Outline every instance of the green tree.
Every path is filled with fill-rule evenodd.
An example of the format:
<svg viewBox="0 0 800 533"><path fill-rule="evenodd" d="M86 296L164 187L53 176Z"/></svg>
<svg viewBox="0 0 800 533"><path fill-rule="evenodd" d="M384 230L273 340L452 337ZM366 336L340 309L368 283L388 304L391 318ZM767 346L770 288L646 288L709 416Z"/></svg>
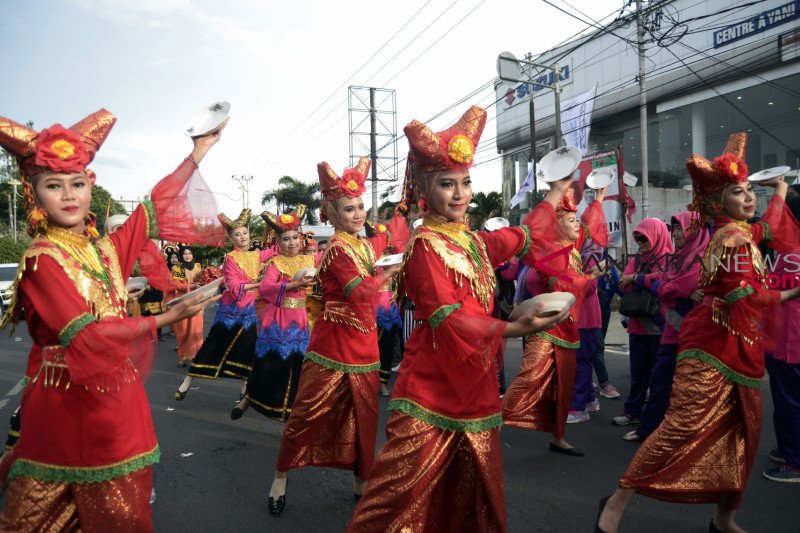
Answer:
<svg viewBox="0 0 800 533"><path fill-rule="evenodd" d="M309 184L305 183L290 176L283 176L279 179L277 188L267 191L262 195L261 204L266 207L271 203L276 203L279 213L284 213L293 209L299 204L303 204L307 206L304 222L310 225L315 225L319 223L316 212L321 206L320 189L320 185L316 182Z"/></svg>
<svg viewBox="0 0 800 533"><path fill-rule="evenodd" d="M110 193L106 189L99 185L95 185L91 192L90 211L94 213L97 217L97 227L101 234L105 234L105 224L107 210L110 215L121 214L127 214L127 212L122 204L112 198Z"/></svg>
<svg viewBox="0 0 800 533"><path fill-rule="evenodd" d="M493 191L487 194L482 192L478 192L473 195L472 202L477 207L471 207L468 212L470 225L476 229L482 229L483 225L486 220L495 216L499 216L502 211L502 195L498 192Z"/></svg>

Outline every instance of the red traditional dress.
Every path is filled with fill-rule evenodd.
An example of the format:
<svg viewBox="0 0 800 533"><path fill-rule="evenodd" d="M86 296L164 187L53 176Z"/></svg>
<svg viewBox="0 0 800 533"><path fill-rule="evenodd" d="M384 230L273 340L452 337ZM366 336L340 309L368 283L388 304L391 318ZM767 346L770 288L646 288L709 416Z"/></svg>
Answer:
<svg viewBox="0 0 800 533"><path fill-rule="evenodd" d="M664 420L639 449L619 482L621 488L635 488L637 492L660 500L687 503L717 503L727 496L729 509L739 509L758 445L761 427L762 405L760 386L765 364L765 343L779 340L780 322L779 293L766 288L764 263L756 244L766 239L777 250L784 250L800 233L782 199L774 195L761 222L752 225L720 216L713 218L714 233L705 255L701 282L705 296L704 301L686 316L681 326L673 388ZM743 161L745 134L733 134L725 151L714 163L695 155L685 163L694 182L695 210L704 209L702 196L731 183L746 183L748 170Z"/></svg>
<svg viewBox="0 0 800 533"><path fill-rule="evenodd" d="M179 361L192 361L203 343L204 311L201 311L195 315L172 324L172 329L175 334L177 343L177 353ZM194 279L202 270L200 263L192 263L190 267L182 262L177 265L172 266L171 271L176 282L184 288L169 295L167 302L180 296L189 291ZM182 247L178 255L182 256Z"/></svg>
<svg viewBox="0 0 800 533"><path fill-rule="evenodd" d="M305 466L330 466L355 470L361 479L368 479L373 462L378 418L378 370L380 366L375 316L376 296L379 286L374 263L388 245L392 234L403 235L405 220L398 215L388 224L389 232L370 239L355 237L338 230L329 242L320 264L319 273L324 309L312 332L302 369L296 399L282 438L277 465L277 470L284 471Z"/></svg>
<svg viewBox="0 0 800 533"><path fill-rule="evenodd" d="M580 337L578 329L578 317L590 279L584 272L579 251L588 238L592 238L602 247L607 246L607 229L601 202L593 201L583 214L579 237L574 243L563 239L557 230L559 226L559 216L575 211L571 201L571 195L565 195L565 199L556 211L550 203L542 202L536 208L548 222L545 240L551 244L537 249L534 253L539 262L550 266L548 270L538 270L541 281L541 292L569 292L575 296L576 301L570 310L569 318L547 331L541 331L527 338L520 371L505 393L503 400L503 422L507 425L552 433L557 440L563 438L573 394L576 369L576 351L580 346ZM569 251L560 257L547 260L543 258L559 249Z"/></svg>
<svg viewBox="0 0 800 533"><path fill-rule="evenodd" d="M499 429L502 423L494 358L507 324L491 317L495 283L494 269L514 256L531 258L531 235L544 230L538 223L549 222L538 216L529 217L524 226L487 232L472 232L463 224L428 215L409 241L399 291L414 302L414 318L422 322L410 335L389 405L391 412L386 429L387 441L379 453L372 478L353 515L348 532L451 531L506 531ZM452 158L447 149L457 142L469 156L457 169L467 169L486 120L485 111L474 105L451 130L435 133L416 120L404 128L411 147L409 161L418 173L442 170Z"/></svg>
<svg viewBox="0 0 800 533"><path fill-rule="evenodd" d="M193 234L195 218L182 191L196 188L187 183L197 166L188 159L152 190L151 200L140 205L121 228L106 238L97 239L51 226L35 238L21 259L8 318L16 322L22 307L33 343L26 372L29 383L22 396L21 411L24 428L15 449L16 461L11 469L8 496L0 521L1 531L152 531L149 497L153 482L150 467L160 456L143 382L157 350L155 317L127 318L125 281L148 238L161 236L194 239L219 246L222 227L207 227ZM41 168L39 156L48 149L63 156L65 142L78 154L82 148L97 150L116 119L104 109L53 138L57 125L25 140L36 154L36 159L8 141L30 131L11 121L0 119L0 144L17 155L25 177L48 169L78 173L90 159L69 167Z"/></svg>

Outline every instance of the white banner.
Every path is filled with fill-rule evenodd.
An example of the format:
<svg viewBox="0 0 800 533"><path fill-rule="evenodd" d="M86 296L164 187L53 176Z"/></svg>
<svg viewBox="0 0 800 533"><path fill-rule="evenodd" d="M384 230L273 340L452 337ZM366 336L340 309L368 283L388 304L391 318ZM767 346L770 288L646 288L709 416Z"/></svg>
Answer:
<svg viewBox="0 0 800 533"><path fill-rule="evenodd" d="M578 147L581 151L582 155L587 155L592 113L593 109L597 86L596 84L592 89L576 97L561 104L561 116L563 140L565 144Z"/></svg>

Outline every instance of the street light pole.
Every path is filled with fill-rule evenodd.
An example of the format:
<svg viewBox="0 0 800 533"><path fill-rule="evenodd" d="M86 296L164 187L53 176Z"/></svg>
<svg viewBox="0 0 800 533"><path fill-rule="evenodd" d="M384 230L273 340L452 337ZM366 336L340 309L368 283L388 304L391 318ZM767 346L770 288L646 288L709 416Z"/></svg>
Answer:
<svg viewBox="0 0 800 533"><path fill-rule="evenodd" d="M645 36L644 19L642 4L642 0L636 0L637 12L637 32L639 63L639 84L641 148L641 163L642 167L641 171L642 181L642 219L647 218L648 214L649 200L648 143L647 120L647 101L645 75L645 51L644 40Z"/></svg>
<svg viewBox="0 0 800 533"><path fill-rule="evenodd" d="M242 201L243 203L242 208L244 209L249 206L249 182L253 181L253 176L239 175L241 176L232 175L232 180L239 182L240 189L242 192Z"/></svg>

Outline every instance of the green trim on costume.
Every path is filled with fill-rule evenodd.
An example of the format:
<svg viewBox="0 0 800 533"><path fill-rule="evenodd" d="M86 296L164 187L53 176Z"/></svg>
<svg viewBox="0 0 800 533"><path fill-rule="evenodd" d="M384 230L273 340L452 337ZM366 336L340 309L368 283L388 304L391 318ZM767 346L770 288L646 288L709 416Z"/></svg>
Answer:
<svg viewBox="0 0 800 533"><path fill-rule="evenodd" d="M412 417L428 424L448 431L476 433L485 431L502 426L503 421L501 413L497 413L489 416L476 419L457 419L445 416L428 409L409 399L398 398L389 401L388 411L399 410Z"/></svg>
<svg viewBox="0 0 800 533"><path fill-rule="evenodd" d="M59 343L66 348L82 329L84 329L89 324L97 321L96 317L88 313L82 313L72 320L63 328L59 334Z"/></svg>
<svg viewBox="0 0 800 533"><path fill-rule="evenodd" d="M738 288L726 294L724 299L727 304L730 305L739 300L754 293L754 289L750 286Z"/></svg>
<svg viewBox="0 0 800 533"><path fill-rule="evenodd" d="M592 238L591 231L587 223L586 223L582 221L580 223L583 227L584 228L586 233L585 238L585 240L588 240Z"/></svg>
<svg viewBox="0 0 800 533"><path fill-rule="evenodd" d="M763 231L763 235L762 239L765 241L773 241L773 234L772 229L769 223L764 221L757 222L762 225Z"/></svg>
<svg viewBox="0 0 800 533"><path fill-rule="evenodd" d="M522 247L515 257L522 259L529 253L532 243L530 229L527 225L518 226L522 229L524 235L524 239Z"/></svg>
<svg viewBox="0 0 800 533"><path fill-rule="evenodd" d="M576 349L580 348L580 341L573 343L560 339L544 331L540 331L535 333L535 335L552 343L562 347L572 349Z"/></svg>
<svg viewBox="0 0 800 533"><path fill-rule="evenodd" d="M344 286L343 290L345 297L349 299L351 293L354 288L364 281L362 277L356 277L351 280Z"/></svg>
<svg viewBox="0 0 800 533"><path fill-rule="evenodd" d="M460 302L455 304L443 305L438 308L428 317L428 321L432 329L434 329L442 323L448 316L461 307Z"/></svg>
<svg viewBox="0 0 800 533"><path fill-rule="evenodd" d="M356 373L356 374L373 372L380 369L380 361L365 365L356 365L343 363L332 360L312 351L305 354L305 358L325 367L341 372L348 373Z"/></svg>
<svg viewBox="0 0 800 533"><path fill-rule="evenodd" d="M145 200L141 203L144 208L147 221L147 228L148 238L154 239L158 239L160 235L160 231L158 227L155 208L152 200Z"/></svg>
<svg viewBox="0 0 800 533"><path fill-rule="evenodd" d="M677 355L676 362L686 359L697 359L713 367L724 377L729 380L742 385L753 388L760 388L761 384L761 380L756 378L751 378L743 375L733 370L711 354L697 349L692 349L684 351Z"/></svg>
<svg viewBox="0 0 800 533"><path fill-rule="evenodd" d="M122 477L159 462L161 453L157 444L152 450L113 465L94 467L75 467L55 465L31 461L24 459L18 459L12 467L8 475L9 480L19 476L29 477L35 479L60 483L100 483Z"/></svg>

